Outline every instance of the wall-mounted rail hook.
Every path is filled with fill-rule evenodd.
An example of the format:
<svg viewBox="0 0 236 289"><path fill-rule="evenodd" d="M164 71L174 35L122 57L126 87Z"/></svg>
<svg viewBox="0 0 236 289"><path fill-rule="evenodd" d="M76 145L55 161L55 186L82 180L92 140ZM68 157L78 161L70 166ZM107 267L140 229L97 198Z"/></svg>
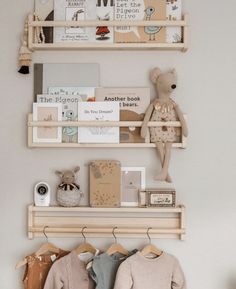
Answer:
<svg viewBox="0 0 236 289"><path fill-rule="evenodd" d="M81 233L83 237L84 241L85 244L86 242L86 237L84 233L84 231L87 227L86 226L82 228Z"/></svg>
<svg viewBox="0 0 236 289"><path fill-rule="evenodd" d="M117 243L117 238L115 234L115 229L116 231L117 227L114 227L112 231L112 234L115 240L115 243Z"/></svg>

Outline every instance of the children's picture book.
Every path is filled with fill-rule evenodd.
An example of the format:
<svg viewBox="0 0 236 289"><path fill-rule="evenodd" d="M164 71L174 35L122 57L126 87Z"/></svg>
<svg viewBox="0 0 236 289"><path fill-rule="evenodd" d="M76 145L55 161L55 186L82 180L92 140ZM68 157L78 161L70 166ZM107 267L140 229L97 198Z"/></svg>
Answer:
<svg viewBox="0 0 236 289"><path fill-rule="evenodd" d="M96 1L86 0L54 0L54 20L76 21L87 20L92 20L96 19ZM95 33L96 27L81 27L78 26L74 27L54 27L54 42L95 42Z"/></svg>
<svg viewBox="0 0 236 289"><path fill-rule="evenodd" d="M114 10L115 0L97 0L96 13L96 19L98 20L105 21L109 21L114 20ZM101 43L104 42L108 42L113 43L114 39L114 28L110 26L97 26L96 29L96 38L95 36L96 41Z"/></svg>
<svg viewBox="0 0 236 289"><path fill-rule="evenodd" d="M182 0L166 0L166 19L169 20L181 20L182 16ZM182 41L182 31L181 27L167 27L166 30L166 42L171 43L178 43Z"/></svg>
<svg viewBox="0 0 236 289"><path fill-rule="evenodd" d="M123 20L132 21L144 20L148 21L155 20L166 20L166 0L115 0L115 9L114 16L115 20ZM165 42L166 34L166 27L154 26L139 27L129 26L120 26L115 28L115 43L146 43Z"/></svg>
<svg viewBox="0 0 236 289"><path fill-rule="evenodd" d="M121 165L119 161L111 160L96 160L91 162L89 166L90 174L90 192L89 199L91 207L120 207L121 195Z"/></svg>
<svg viewBox="0 0 236 289"><path fill-rule="evenodd" d="M49 88L50 94L37 95L37 103L51 103L62 104L62 121L78 121L78 103L85 101L94 101L94 88L85 87L85 88L81 87L73 88L53 87L54 88ZM77 127L62 127L62 143L78 143L78 131ZM70 94L66 92L72 92Z"/></svg>
<svg viewBox="0 0 236 289"><path fill-rule="evenodd" d="M78 121L93 121L97 122L102 121L119 121L119 103L115 102L78 102ZM78 142L81 143L119 143L119 127L107 127L103 126L101 127L78 127Z"/></svg>
<svg viewBox="0 0 236 289"><path fill-rule="evenodd" d="M120 106L120 121L142 121L144 117L146 110L150 103L150 88L146 87L100 87L95 89L95 93L96 101L105 101L118 102ZM120 127L120 143L142 143L146 141L140 136L140 128L128 127Z"/></svg>
<svg viewBox="0 0 236 289"><path fill-rule="evenodd" d="M56 87L49 87L48 90L48 94L52 95L61 96L68 96L66 95L78 96L81 100L82 101L95 101L95 87L75 87L77 86L71 87L73 86L63 87L58 86Z"/></svg>
<svg viewBox="0 0 236 289"><path fill-rule="evenodd" d="M34 5L34 10L35 14L39 19L41 21L50 21L54 20L54 0L35 0ZM45 38L45 43L52 43L53 41L53 27L43 27L43 31Z"/></svg>
<svg viewBox="0 0 236 289"><path fill-rule="evenodd" d="M61 121L62 119L62 105L59 103L33 103L33 121L45 121L49 122L54 121ZM62 139L62 128L60 127L52 127L46 126L44 127L33 127L33 142L38 143L61 143Z"/></svg>

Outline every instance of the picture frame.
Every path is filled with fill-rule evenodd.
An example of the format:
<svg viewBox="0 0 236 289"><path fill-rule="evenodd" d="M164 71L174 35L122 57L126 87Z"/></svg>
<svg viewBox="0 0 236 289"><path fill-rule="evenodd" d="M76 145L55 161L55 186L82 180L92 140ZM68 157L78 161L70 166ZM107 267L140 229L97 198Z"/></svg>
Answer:
<svg viewBox="0 0 236 289"><path fill-rule="evenodd" d="M146 181L145 177L145 171L146 171L145 167L121 167L121 206L124 207L138 207L139 203L139 191L141 190L145 190Z"/></svg>
<svg viewBox="0 0 236 289"><path fill-rule="evenodd" d="M61 121L62 119L62 105L60 102L59 104L53 103L33 103L33 121ZM62 127L33 127L33 142L38 143L61 143L62 141Z"/></svg>
<svg viewBox="0 0 236 289"><path fill-rule="evenodd" d="M175 207L176 203L176 191L173 189L147 189L143 191L140 191L139 194L139 206L142 207Z"/></svg>

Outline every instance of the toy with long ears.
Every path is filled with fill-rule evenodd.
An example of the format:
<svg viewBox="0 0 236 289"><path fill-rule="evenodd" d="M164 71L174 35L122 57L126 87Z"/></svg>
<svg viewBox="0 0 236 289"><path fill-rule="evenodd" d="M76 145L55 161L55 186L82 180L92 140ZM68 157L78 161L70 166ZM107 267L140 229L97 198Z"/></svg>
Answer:
<svg viewBox="0 0 236 289"><path fill-rule="evenodd" d="M174 127L169 126L155 127L150 127L150 139L152 143L155 143L158 154L161 161L162 171L159 175L155 177L156 180L163 181L171 182L171 179L168 173L169 164L171 156L171 150L173 142L177 142L180 136L180 131L186 138L188 134L188 130L186 122L182 112L177 104L170 97L172 92L176 89L177 85L177 77L175 69L162 73L159 68L154 68L150 74L150 79L155 85L158 97L150 104L146 112L141 129L141 134L142 138L145 138L148 132L148 125L147 127L149 121L159 121L163 122L174 121L180 121L181 125L181 129Z"/></svg>

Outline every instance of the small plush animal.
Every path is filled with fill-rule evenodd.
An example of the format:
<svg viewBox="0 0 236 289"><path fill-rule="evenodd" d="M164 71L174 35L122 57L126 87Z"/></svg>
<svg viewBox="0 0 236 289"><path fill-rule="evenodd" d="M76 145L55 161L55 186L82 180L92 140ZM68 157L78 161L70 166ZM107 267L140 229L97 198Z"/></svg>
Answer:
<svg viewBox="0 0 236 289"><path fill-rule="evenodd" d="M151 81L155 84L158 96L149 106L146 112L141 129L141 134L142 138L145 138L148 132L148 127L147 125L149 121L159 121L163 122L174 121L180 121L181 125L182 134L187 137L188 131L186 122L182 113L179 107L170 97L172 92L176 89L177 85L177 77L175 69L162 73L159 68L155 68L150 72L150 77ZM161 161L162 166L162 170L161 174L154 178L157 180L171 182L171 178L168 174L169 163L171 154L172 142L178 142L180 137L180 129L175 127L167 126L163 126L161 127L150 127L150 141L156 145L157 151Z"/></svg>
<svg viewBox="0 0 236 289"><path fill-rule="evenodd" d="M80 168L78 165L73 171L71 170L63 171L65 172L58 171L54 172L61 178L61 182L59 185L57 189L57 199L58 203L62 206L70 207L71 206L78 206L83 195L81 191L80 190L80 186L75 182L76 180L76 173L79 172Z"/></svg>
<svg viewBox="0 0 236 289"><path fill-rule="evenodd" d="M75 188L80 189L80 187L79 185L75 183L76 175L77 172L79 172L80 168L78 165L73 171L71 170L63 171L65 172L58 171L54 172L61 178L61 182L58 188L65 190L71 190Z"/></svg>

